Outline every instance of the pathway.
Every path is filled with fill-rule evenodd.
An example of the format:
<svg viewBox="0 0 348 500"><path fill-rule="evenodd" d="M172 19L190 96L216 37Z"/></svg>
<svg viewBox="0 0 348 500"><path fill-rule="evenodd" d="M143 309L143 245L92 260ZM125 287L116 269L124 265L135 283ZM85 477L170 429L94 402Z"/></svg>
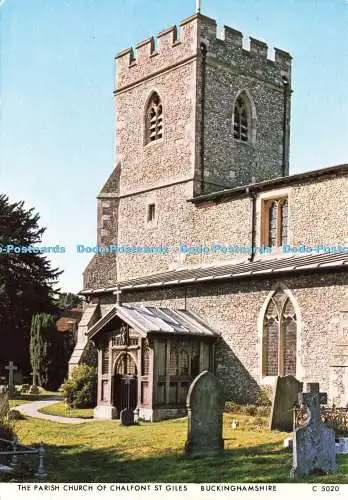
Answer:
<svg viewBox="0 0 348 500"><path fill-rule="evenodd" d="M22 414L26 416L48 420L61 423L76 424L85 423L89 421L93 421L93 419L87 419L72 417L67 417L50 415L38 412L39 409L58 402L62 400L62 398L53 396L44 400L37 401L33 401L14 407L14 409L19 410Z"/></svg>

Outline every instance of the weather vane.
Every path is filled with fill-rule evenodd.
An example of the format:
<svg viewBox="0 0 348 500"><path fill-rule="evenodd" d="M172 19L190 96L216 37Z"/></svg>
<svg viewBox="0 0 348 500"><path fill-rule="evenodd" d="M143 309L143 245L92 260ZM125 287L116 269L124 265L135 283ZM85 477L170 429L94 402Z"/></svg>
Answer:
<svg viewBox="0 0 348 500"><path fill-rule="evenodd" d="M200 13L201 11L201 0L196 0L196 13Z"/></svg>

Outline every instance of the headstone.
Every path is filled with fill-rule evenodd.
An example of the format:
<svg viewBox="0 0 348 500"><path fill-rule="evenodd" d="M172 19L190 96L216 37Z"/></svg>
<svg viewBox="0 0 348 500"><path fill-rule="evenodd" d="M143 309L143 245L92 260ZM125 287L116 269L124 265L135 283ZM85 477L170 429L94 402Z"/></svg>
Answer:
<svg viewBox="0 0 348 500"><path fill-rule="evenodd" d="M270 430L279 430L285 432L293 432L293 409L298 400L298 394L302 391L303 383L299 381L293 376L289 375L290 376L277 377L276 385L272 405L272 409L270 419Z"/></svg>
<svg viewBox="0 0 348 500"><path fill-rule="evenodd" d="M216 455L222 452L224 448L224 441L222 437L224 401L223 390L217 378L209 371L205 370L198 375L193 381L189 389L186 402L188 411L188 437L185 446L185 452L190 456L211 456Z"/></svg>
<svg viewBox="0 0 348 500"><path fill-rule="evenodd" d="M348 454L348 437L340 437L339 439L338 437L338 442L336 442L336 454Z"/></svg>
<svg viewBox="0 0 348 500"><path fill-rule="evenodd" d="M19 420L23 418L22 415L19 410L18 410L14 408L10 408L7 415L9 420Z"/></svg>
<svg viewBox="0 0 348 500"><path fill-rule="evenodd" d="M33 378L32 381L32 385L31 385L29 390L29 394L36 395L40 393L39 389L37 385L37 376L35 372L32 372L31 374Z"/></svg>
<svg viewBox="0 0 348 500"><path fill-rule="evenodd" d="M333 429L328 428L321 420L320 413L320 404L327 404L327 394L319 392L319 383L311 383L306 386L307 393L299 393L298 401L301 407L306 407L307 413L307 420L302 427L297 427L296 416L298 410L293 411L295 420L294 426L293 447L293 467L290 474L292 478L315 473L325 473L337 471L336 464L335 433Z"/></svg>
<svg viewBox="0 0 348 500"><path fill-rule="evenodd" d="M134 414L133 410L127 409L122 409L120 413L120 424L126 426L134 425L135 423L134 418Z"/></svg>
<svg viewBox="0 0 348 500"><path fill-rule="evenodd" d="M9 375L8 390L9 395L13 395L16 394L16 391L14 383L14 373L18 368L18 367L14 365L13 361L9 361L8 365L5 366L5 369L9 371Z"/></svg>

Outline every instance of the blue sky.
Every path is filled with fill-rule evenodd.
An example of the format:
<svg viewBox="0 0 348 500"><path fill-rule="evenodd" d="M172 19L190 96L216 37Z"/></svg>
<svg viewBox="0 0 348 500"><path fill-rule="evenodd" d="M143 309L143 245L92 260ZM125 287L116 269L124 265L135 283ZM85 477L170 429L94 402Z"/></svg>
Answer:
<svg viewBox="0 0 348 500"><path fill-rule="evenodd" d="M114 163L114 57L116 53L185 18L194 12L196 0L0 0L1 45L0 86L2 109L0 128L0 191L8 194L11 200L25 200L27 207L34 206L41 216L41 224L47 227L44 243L65 245L68 253L52 258L53 265L64 269L60 284L63 290L77 292L82 286L82 272L89 259L88 255L76 254L75 243L93 244L96 233L96 196L112 170ZM240 30L246 38L250 36L266 41L271 48L275 46L291 52L293 59L293 87L290 173L295 173L347 162L348 136L348 62L348 3L344 0L203 0L203 13L216 19L219 25L225 24Z"/></svg>

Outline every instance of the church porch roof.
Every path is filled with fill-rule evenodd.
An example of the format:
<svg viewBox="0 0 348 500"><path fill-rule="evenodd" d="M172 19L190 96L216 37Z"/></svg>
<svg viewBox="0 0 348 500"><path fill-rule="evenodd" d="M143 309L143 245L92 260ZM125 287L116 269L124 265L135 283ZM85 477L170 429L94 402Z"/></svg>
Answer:
<svg viewBox="0 0 348 500"><path fill-rule="evenodd" d="M168 334L207 337L215 338L219 335L198 316L190 311L183 309L174 309L162 307L154 307L134 306L126 304L122 305L116 304L108 313L99 320L89 329L88 334L90 339L103 332L112 329L116 326L117 320L120 319L145 336L149 333Z"/></svg>

